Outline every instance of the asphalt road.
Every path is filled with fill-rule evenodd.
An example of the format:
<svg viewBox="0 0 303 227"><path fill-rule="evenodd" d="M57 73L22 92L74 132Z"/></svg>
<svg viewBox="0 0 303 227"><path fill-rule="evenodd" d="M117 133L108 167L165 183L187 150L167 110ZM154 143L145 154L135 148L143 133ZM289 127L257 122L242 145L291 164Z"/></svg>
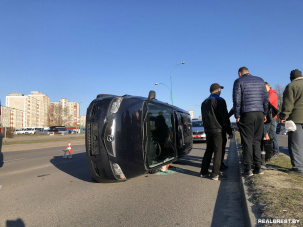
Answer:
<svg viewBox="0 0 303 227"><path fill-rule="evenodd" d="M244 226L239 185L239 164L234 139L226 153L228 157L226 162L230 167L226 172L228 179L224 181L215 181L199 177L200 166L205 149L205 143L195 143L192 152L176 163L171 165L169 173L163 174L148 174L134 178L122 183L96 183L92 181L86 161L84 145L72 145L73 159L62 159L64 146L17 151L3 152L4 163L0 170L0 226L200 226Z"/></svg>

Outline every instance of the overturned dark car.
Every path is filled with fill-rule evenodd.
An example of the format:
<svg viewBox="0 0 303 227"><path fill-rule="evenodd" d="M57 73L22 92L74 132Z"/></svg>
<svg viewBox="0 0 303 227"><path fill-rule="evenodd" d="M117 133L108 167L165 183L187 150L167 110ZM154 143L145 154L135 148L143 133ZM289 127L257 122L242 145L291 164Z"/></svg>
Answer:
<svg viewBox="0 0 303 227"><path fill-rule="evenodd" d="M148 98L127 95L123 96L107 95L98 95L96 99L91 102L87 110L86 125L86 151L89 168L93 179L98 182L124 181L130 178L141 175L173 162L191 151L193 142L192 133L191 119L188 112L177 107L159 101L155 99L155 92L151 91Z"/></svg>

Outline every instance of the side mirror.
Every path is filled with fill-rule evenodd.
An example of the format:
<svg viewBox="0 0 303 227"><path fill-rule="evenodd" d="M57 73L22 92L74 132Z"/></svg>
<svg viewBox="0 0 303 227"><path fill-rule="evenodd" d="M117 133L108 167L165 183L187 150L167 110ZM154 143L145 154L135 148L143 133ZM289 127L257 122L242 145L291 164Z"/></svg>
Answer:
<svg viewBox="0 0 303 227"><path fill-rule="evenodd" d="M148 98L148 100L151 100L156 98L156 94L155 91L151 90L149 93Z"/></svg>

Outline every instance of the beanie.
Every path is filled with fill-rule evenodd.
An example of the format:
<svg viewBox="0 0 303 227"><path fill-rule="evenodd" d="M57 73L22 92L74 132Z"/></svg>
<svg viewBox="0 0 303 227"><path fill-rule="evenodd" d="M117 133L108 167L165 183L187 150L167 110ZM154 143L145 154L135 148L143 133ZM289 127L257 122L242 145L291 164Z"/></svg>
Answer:
<svg viewBox="0 0 303 227"><path fill-rule="evenodd" d="M302 77L302 72L300 70L296 69L294 71L293 69L290 73L290 79L293 80L299 77Z"/></svg>

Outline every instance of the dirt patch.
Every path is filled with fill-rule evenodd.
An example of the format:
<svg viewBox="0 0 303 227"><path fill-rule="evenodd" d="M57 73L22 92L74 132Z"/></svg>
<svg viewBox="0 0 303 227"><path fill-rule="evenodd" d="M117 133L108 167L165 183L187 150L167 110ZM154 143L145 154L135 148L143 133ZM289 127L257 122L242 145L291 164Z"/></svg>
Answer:
<svg viewBox="0 0 303 227"><path fill-rule="evenodd" d="M256 226L303 226L303 174L286 173L285 170L291 167L289 157L284 154L279 154L279 157L275 160L268 163L268 166L273 166L276 170L265 170L265 174L261 175L256 175L246 178L246 184L248 187L249 199L254 205L253 209L258 220L262 219L264 220L268 220L269 223L263 223ZM272 220L287 220L287 223L272 224ZM294 224L292 220L299 220L299 223Z"/></svg>

